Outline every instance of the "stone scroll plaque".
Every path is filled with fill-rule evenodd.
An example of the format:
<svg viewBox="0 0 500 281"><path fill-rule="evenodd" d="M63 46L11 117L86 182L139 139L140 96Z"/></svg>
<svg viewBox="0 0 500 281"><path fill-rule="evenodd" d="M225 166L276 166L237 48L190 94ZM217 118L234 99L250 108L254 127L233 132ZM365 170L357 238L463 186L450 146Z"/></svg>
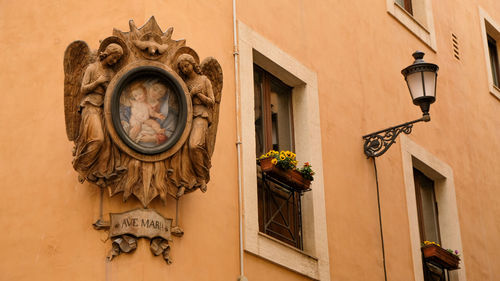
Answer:
<svg viewBox="0 0 500 281"><path fill-rule="evenodd" d="M166 240L170 240L171 232L172 219L165 218L154 210L150 209L137 209L121 213L110 213L110 231L109 236L112 237L120 236L125 234L132 235L136 237L145 237L152 239L156 237L160 237Z"/></svg>

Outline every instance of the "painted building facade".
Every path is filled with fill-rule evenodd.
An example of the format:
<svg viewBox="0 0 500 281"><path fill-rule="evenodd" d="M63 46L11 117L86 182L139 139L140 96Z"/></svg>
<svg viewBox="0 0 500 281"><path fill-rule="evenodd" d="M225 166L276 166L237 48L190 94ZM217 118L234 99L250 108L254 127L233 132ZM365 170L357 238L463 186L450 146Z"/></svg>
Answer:
<svg viewBox="0 0 500 281"><path fill-rule="evenodd" d="M493 0L334 1L234 1L166 1L4 1L0 2L0 64L4 70L0 78L4 100L1 104L0 179L0 221L3 226L0 280L237 280L243 276L249 280L385 280L424 280L420 248L419 212L414 177L416 169L434 182L434 198L438 205L439 236L443 247L460 250L461 269L450 273L451 281L496 280L500 274L500 243L497 238L500 233L500 91L496 47L500 41L500 4ZM174 26L173 39L183 39L203 57L214 56L222 66L224 79L218 134L207 193L195 192L179 200L179 221L185 232L183 238L173 238L171 254L174 263L170 265L150 253L147 239L140 239L136 252L122 255L110 262L105 261L111 245L106 232L92 228L100 213L100 188L87 183L79 184L71 163L72 144L65 135L63 96L64 75L62 61L66 46L74 40L85 40L93 50L115 29L127 30L131 18L139 27L153 15L163 30ZM258 139L256 135L255 65L289 87L293 129L290 139L299 161L312 163L316 173L311 189L302 196L302 248L298 249L261 232L259 228L258 175L255 162ZM373 162L363 154L362 135L421 117L420 109L412 104L401 70L413 62L411 55L416 49L426 52L425 60L439 65L436 101L431 107L431 122L415 124L411 135L401 135L387 153L376 159L380 198L383 246ZM105 195L103 213L122 212L142 206L133 197L124 204L120 198ZM165 206L156 199L150 206L167 217L175 217L176 201L170 197Z"/></svg>

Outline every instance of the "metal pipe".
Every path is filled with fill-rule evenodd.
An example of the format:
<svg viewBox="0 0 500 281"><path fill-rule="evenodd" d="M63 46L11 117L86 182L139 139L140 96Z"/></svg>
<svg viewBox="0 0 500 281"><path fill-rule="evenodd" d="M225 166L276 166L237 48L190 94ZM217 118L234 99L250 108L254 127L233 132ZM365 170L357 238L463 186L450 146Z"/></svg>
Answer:
<svg viewBox="0 0 500 281"><path fill-rule="evenodd" d="M379 188L378 173L376 163L376 158L372 156L375 175L377 191L377 199L378 211L379 219L380 233L381 245L383 264L384 276L384 280L387 281L387 271L386 264L385 249L383 232L382 219L381 210L380 199Z"/></svg>
<svg viewBox="0 0 500 281"><path fill-rule="evenodd" d="M239 82L239 66L238 62L239 58L238 47L237 28L236 9L236 0L232 0L232 4L233 12L232 10L233 24L233 48L235 83L235 100L236 122L236 137L237 159L238 187L238 196L239 218L239 247L240 269L240 275L238 278L239 281L246 281L247 279L244 275L244 260L243 237L243 214L242 193L241 150L241 145L240 114L240 105Z"/></svg>

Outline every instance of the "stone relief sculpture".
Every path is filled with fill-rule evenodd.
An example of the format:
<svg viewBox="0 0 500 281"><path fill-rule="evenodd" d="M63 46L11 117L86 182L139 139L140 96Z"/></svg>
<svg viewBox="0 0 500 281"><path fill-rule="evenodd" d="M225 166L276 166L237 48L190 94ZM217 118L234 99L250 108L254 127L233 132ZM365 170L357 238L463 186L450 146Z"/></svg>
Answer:
<svg viewBox="0 0 500 281"><path fill-rule="evenodd" d="M78 134L75 140L75 144L73 166L75 170L79 172L81 179L89 179L102 187L105 179L110 177L115 174L115 169L114 156L117 151L113 150L102 118L103 113L102 109L105 91L109 82L114 75L114 71L112 68L120 59L123 55L123 50L121 46L115 43L111 43L105 47L105 50L99 54L98 60L87 67L83 76L80 91L84 98L80 102L78 111L81 115L81 119Z"/></svg>
<svg viewBox="0 0 500 281"><path fill-rule="evenodd" d="M216 75L221 75L221 73L217 73L217 69L210 65L216 63L213 59L209 59L203 62L201 69L194 57L188 54L182 54L177 58L176 65L179 73L186 83L192 99L193 109L193 118L191 131L188 142L189 158L192 164L194 175L196 182L194 186L199 187L203 193L207 190L206 182L209 182L209 171L211 166L210 159L213 151L217 122L213 124L214 115L218 115L218 105L220 101L220 90L217 85L213 85L209 78L202 73L202 71ZM181 196L186 191L184 186L179 189L177 196ZM214 92L218 93L218 101L215 100ZM218 79L213 79L216 84Z"/></svg>
<svg viewBox="0 0 500 281"><path fill-rule="evenodd" d="M163 33L153 17L141 29L136 28L134 22L130 21L130 33L114 30L113 35L102 41L98 53L93 53L84 41L76 41L68 46L65 56L65 110L68 140L75 142L73 166L78 173L80 181L87 181L109 189L111 195L122 193L125 201L133 194L145 207L158 195L165 203L167 194L178 197L198 189L206 191L209 180L210 161L214 148L217 129L219 108L222 90L222 71L218 61L211 57L200 63L196 52L185 45L185 40L171 40L173 27ZM142 75L139 67L149 67ZM128 73L136 71L133 78Z"/></svg>
<svg viewBox="0 0 500 281"><path fill-rule="evenodd" d="M121 194L124 201L134 195L145 208L158 196L166 205L168 195L177 199L198 189L205 193L210 179L211 157L214 151L223 81L222 69L216 59L209 57L201 62L196 52L186 45L186 40L172 40L173 27L163 33L153 16L143 27L137 28L132 20L129 22L130 32L123 32L115 29L112 36L102 40L97 51L92 51L84 41L75 41L67 47L64 58L64 70L65 74L64 97L66 129L68 139L74 142L72 163L80 182L87 181L109 191L110 196ZM133 248L134 240L120 235L115 237L114 256L120 252L116 245L123 246L125 242ZM163 240L155 240L155 253L160 255L159 249L167 249ZM182 230L177 226L172 228L172 234L182 234ZM120 250L127 252L126 247Z"/></svg>

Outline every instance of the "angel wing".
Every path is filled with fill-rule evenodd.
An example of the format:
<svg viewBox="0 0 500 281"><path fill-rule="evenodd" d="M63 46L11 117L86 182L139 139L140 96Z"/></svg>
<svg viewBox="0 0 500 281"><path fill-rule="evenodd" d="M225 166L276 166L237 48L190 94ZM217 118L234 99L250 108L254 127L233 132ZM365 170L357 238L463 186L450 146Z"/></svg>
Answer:
<svg viewBox="0 0 500 281"><path fill-rule="evenodd" d="M212 112L212 121L208 129L207 147L210 157L212 156L214 149L219 118L219 111L222 91L223 83L223 76L222 69L220 65L216 59L212 57L206 57L200 65L203 76L204 74L211 82L215 99L215 103Z"/></svg>
<svg viewBox="0 0 500 281"><path fill-rule="evenodd" d="M70 141L74 141L78 137L79 127L81 120L81 116L79 112L79 104L82 98L82 95L80 89L83 75L87 65L91 63L94 58L93 54L86 43L83 41L75 41L66 48L64 59L64 71L65 75L64 88L64 105L66 128L67 136Z"/></svg>

